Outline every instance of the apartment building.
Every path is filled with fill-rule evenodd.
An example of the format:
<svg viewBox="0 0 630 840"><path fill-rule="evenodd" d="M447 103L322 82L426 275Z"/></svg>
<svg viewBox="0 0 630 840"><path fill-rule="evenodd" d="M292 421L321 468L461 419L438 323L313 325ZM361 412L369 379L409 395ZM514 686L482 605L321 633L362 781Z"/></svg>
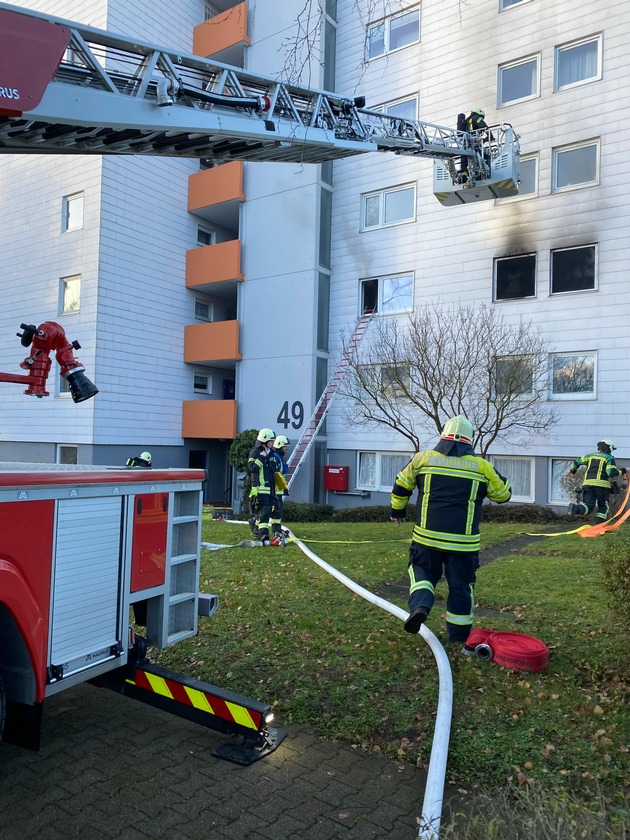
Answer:
<svg viewBox="0 0 630 840"><path fill-rule="evenodd" d="M48 399L34 401L7 383L0 409L0 459L116 464L148 448L156 466L197 466L208 470L207 501L237 501L239 494L226 458L230 441L241 430L271 426L295 442L306 429L309 417L369 296L378 305L374 318L402 318L416 306L436 300L496 306L513 323L523 316L538 323L553 349L548 398L556 403L561 418L551 437L493 451L499 469L511 477L517 500L562 503L560 479L573 457L591 449L602 436L614 438L621 462L630 446L622 419L627 385L624 270L627 165L623 149L628 94L625 79L627 28L620 1L570 3L566 0L483 0L477 3L325 1L314 28L303 25L311 5L301 0L212 1L27 0L15 4L277 77L298 74L302 83L365 98L369 105L400 115L454 127L457 113L482 105L489 123L510 122L521 135L521 193L518 198L446 208L432 196L432 161L376 153L320 165L231 161L217 166L183 158L0 155L0 220L4 304L0 313L0 368L14 371L25 353L14 335L19 324L56 320L82 345L77 354L101 392L95 399L75 406L58 378ZM338 397L292 491L292 498L328 501L337 507L386 502L396 471L410 455L405 440L381 428L357 429L348 423L348 406ZM575 359L589 371L578 392L567 392L561 371ZM345 483L329 483L327 467L342 471ZM384 305L390 284L397 285L396 306Z"/></svg>

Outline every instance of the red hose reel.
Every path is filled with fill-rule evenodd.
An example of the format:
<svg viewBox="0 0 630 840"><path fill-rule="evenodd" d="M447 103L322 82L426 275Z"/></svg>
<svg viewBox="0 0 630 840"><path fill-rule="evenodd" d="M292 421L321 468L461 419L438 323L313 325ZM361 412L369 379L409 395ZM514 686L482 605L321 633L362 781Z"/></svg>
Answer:
<svg viewBox="0 0 630 840"><path fill-rule="evenodd" d="M549 653L547 646L539 640L533 637L513 632L504 632L475 628L471 632L464 646L464 652L482 659L492 661L507 668L530 671L534 672L543 670L548 667Z"/></svg>

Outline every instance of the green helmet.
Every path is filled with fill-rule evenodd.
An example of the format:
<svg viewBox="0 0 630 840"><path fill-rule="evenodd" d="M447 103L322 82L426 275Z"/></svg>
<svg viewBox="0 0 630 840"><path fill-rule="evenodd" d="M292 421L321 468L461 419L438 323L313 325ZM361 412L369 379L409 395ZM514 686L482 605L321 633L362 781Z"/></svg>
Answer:
<svg viewBox="0 0 630 840"><path fill-rule="evenodd" d="M257 441L265 443L274 440L276 436L273 430L269 428L264 428L259 431L257 438Z"/></svg>
<svg viewBox="0 0 630 840"><path fill-rule="evenodd" d="M471 112L477 114L483 118L484 116L485 118L485 111L481 108L476 108Z"/></svg>
<svg viewBox="0 0 630 840"><path fill-rule="evenodd" d="M288 438L282 435L278 435L275 439L273 446L274 449L278 449L289 446L290 442Z"/></svg>
<svg viewBox="0 0 630 840"><path fill-rule="evenodd" d="M446 421L441 434L442 439L457 441L472 444L473 436L473 427L469 420L464 415L458 415Z"/></svg>

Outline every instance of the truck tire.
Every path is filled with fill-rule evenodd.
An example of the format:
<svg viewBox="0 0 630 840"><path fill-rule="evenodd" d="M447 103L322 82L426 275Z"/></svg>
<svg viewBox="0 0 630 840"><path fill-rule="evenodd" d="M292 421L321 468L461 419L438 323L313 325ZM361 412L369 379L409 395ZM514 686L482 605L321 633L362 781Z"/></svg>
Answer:
<svg viewBox="0 0 630 840"><path fill-rule="evenodd" d="M3 681L0 676L0 740L1 742L4 729L5 720L6 712L6 694Z"/></svg>

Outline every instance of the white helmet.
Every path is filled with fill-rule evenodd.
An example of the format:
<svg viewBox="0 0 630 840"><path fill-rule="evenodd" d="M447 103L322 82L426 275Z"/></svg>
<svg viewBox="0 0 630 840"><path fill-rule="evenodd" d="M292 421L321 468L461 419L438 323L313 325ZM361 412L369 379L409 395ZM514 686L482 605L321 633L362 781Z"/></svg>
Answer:
<svg viewBox="0 0 630 840"><path fill-rule="evenodd" d="M484 116L485 118L485 111L481 108L478 108L474 109L473 112L471 112L477 114L483 118Z"/></svg>
<svg viewBox="0 0 630 840"><path fill-rule="evenodd" d="M600 442L603 443L608 447L611 452L616 449L616 447L614 443L611 439L604 439Z"/></svg>
<svg viewBox="0 0 630 840"><path fill-rule="evenodd" d="M472 444L474 434L472 425L468 419L462 415L458 415L446 421L440 438Z"/></svg>
<svg viewBox="0 0 630 840"><path fill-rule="evenodd" d="M264 443L268 442L273 441L276 436L274 431L269 428L264 428L259 431L257 438L257 441Z"/></svg>
<svg viewBox="0 0 630 840"><path fill-rule="evenodd" d="M275 439L273 446L274 449L279 449L284 447L288 447L290 443L289 439L283 435L278 435Z"/></svg>
<svg viewBox="0 0 630 840"><path fill-rule="evenodd" d="M140 454L140 458L150 464L152 463L152 457L150 452L146 451L145 451Z"/></svg>

